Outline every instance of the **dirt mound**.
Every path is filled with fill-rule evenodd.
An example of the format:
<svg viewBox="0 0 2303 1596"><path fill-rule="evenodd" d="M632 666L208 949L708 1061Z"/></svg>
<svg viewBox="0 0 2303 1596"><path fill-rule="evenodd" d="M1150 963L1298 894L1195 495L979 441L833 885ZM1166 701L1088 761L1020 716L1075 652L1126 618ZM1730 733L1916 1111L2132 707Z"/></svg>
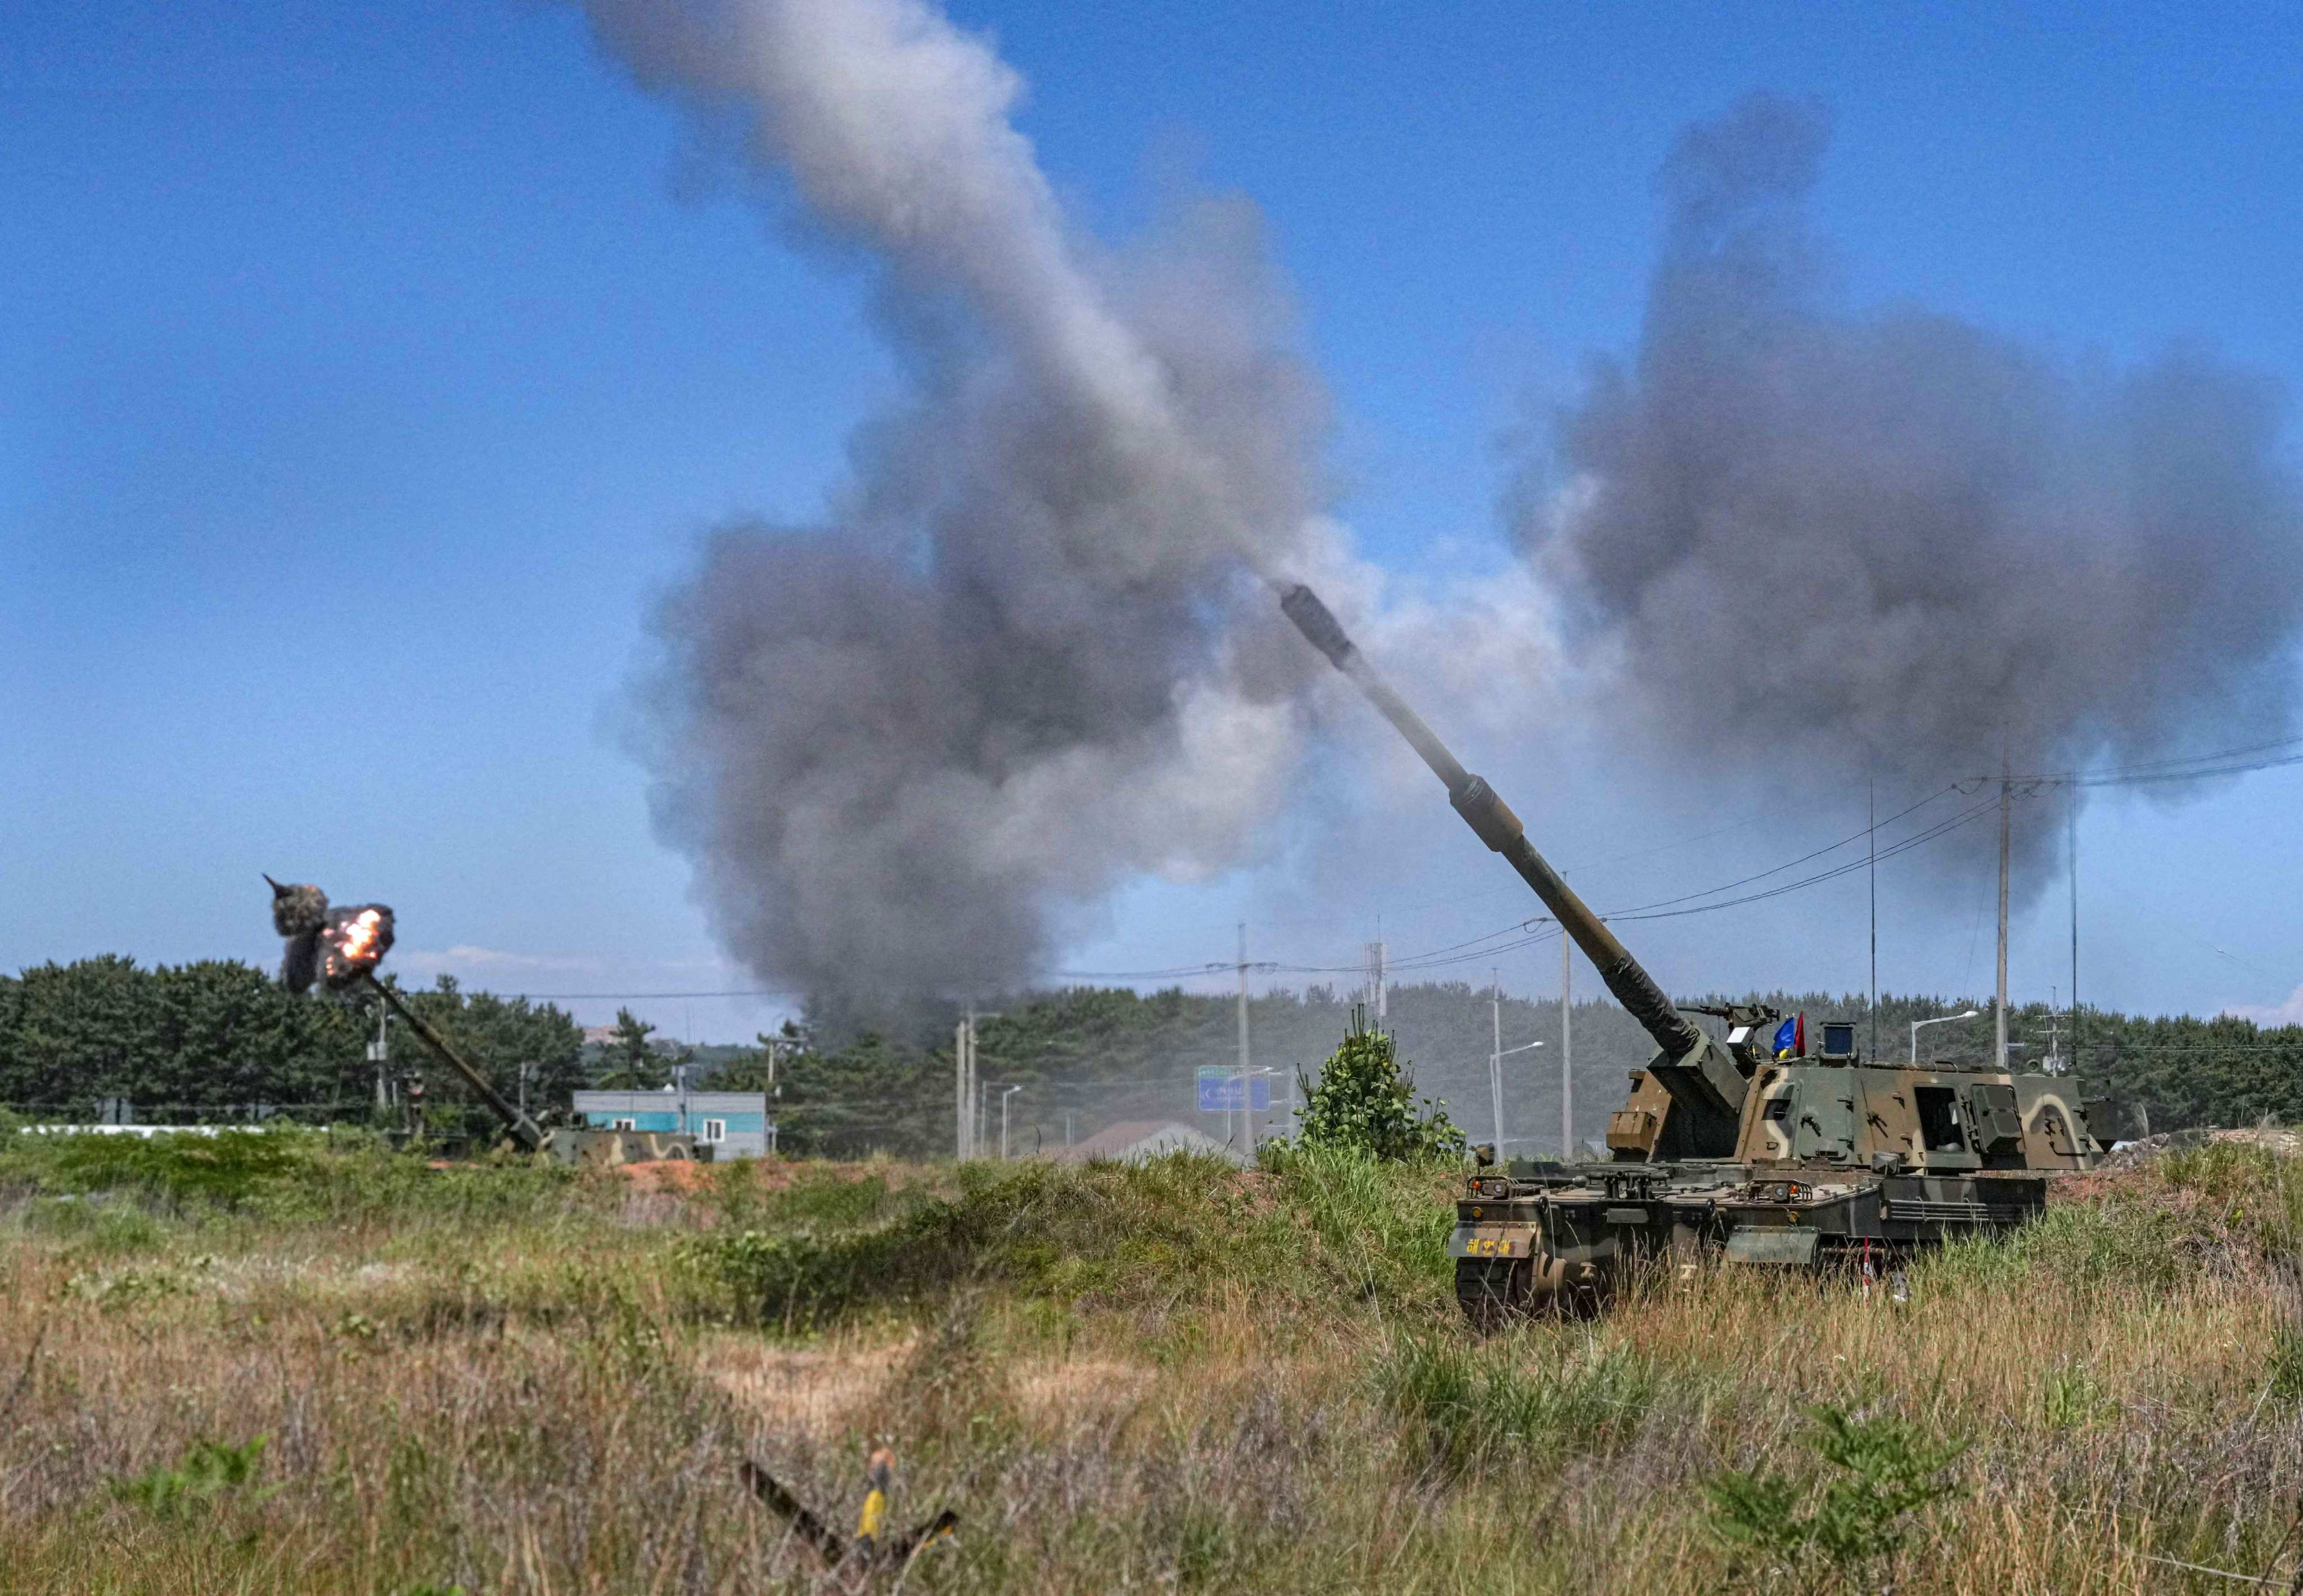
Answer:
<svg viewBox="0 0 2303 1596"><path fill-rule="evenodd" d="M2281 1157L2303 1157L2303 1130L2270 1127L2249 1128L2197 1128L2155 1135L2122 1144L2098 1166L2105 1170L2132 1169L2168 1152L2222 1143L2259 1145Z"/></svg>
<svg viewBox="0 0 2303 1596"><path fill-rule="evenodd" d="M711 1184L714 1166L685 1159L665 1159L613 1166L613 1172L637 1192L693 1193Z"/></svg>

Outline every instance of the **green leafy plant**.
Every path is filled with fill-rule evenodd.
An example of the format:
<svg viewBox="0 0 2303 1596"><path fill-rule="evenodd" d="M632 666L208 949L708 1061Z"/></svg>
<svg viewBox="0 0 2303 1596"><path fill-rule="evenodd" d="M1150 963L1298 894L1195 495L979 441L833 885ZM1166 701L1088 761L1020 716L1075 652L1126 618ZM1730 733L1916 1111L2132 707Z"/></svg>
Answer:
<svg viewBox="0 0 2303 1596"><path fill-rule="evenodd" d="M1891 1572L1917 1514L1958 1492L1948 1471L1965 1449L1964 1444L1930 1440L1916 1424L1889 1415L1859 1418L1827 1404L1810 1411L1818 1428L1810 1443L1831 1471L1816 1489L1762 1470L1725 1472L1708 1485L1711 1526L1721 1537L1777 1559L1782 1571L1814 1588L1831 1580L1849 1586L1883 1561Z"/></svg>
<svg viewBox="0 0 2303 1596"><path fill-rule="evenodd" d="M1351 1029L1314 1082L1299 1076L1299 1092L1303 1101L1297 1138L1307 1146L1354 1149L1384 1160L1409 1161L1461 1159L1466 1141L1438 1102L1415 1097L1412 1073L1398 1063L1390 1034L1365 1027L1362 1015L1355 1009Z"/></svg>
<svg viewBox="0 0 2303 1596"><path fill-rule="evenodd" d="M260 1435L238 1446L202 1439L195 1442L175 1467L156 1466L138 1477L114 1482L114 1493L122 1500L131 1501L164 1516L185 1516L228 1496L257 1502L270 1496L278 1487L249 1492L259 1474L266 1437Z"/></svg>
<svg viewBox="0 0 2303 1596"><path fill-rule="evenodd" d="M2083 1364L2066 1364L2050 1373L2042 1390L2043 1413L2047 1426L2059 1430L2080 1429L2098 1420L2116 1416L2119 1406L2103 1381Z"/></svg>

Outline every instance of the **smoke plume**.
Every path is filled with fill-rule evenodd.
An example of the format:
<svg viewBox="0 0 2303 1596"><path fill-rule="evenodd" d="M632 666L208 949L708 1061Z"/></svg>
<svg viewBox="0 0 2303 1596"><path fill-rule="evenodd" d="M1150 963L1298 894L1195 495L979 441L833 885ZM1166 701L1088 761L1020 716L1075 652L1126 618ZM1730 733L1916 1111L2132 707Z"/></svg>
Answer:
<svg viewBox="0 0 2303 1596"><path fill-rule="evenodd" d="M1624 721L1683 751L1806 785L1902 778L1914 792L1999 767L2004 736L2018 772L2147 759L2279 737L2292 722L2293 642L2303 611L2295 490L2274 460L2275 399L2263 382L2196 351L2179 351L2130 370L2058 360L1958 320L1911 308L1859 317L1835 309L1805 207L1826 140L1824 117L1811 106L1759 96L1683 134L1658 178L1666 231L1640 344L1628 367L1600 365L1523 478L1512 506L1516 534L1564 595L1578 648L1611 667Z"/></svg>
<svg viewBox="0 0 2303 1596"><path fill-rule="evenodd" d="M853 439L852 476L823 525L723 528L654 618L661 662L643 684L639 749L652 768L658 830L695 860L698 891L728 947L767 979L820 989L986 990L1031 974L1046 953L1050 908L1094 900L1134 871L1190 874L1232 863L1278 803L1298 739L1292 688L1316 662L1281 633L1256 571L1289 561L1314 511L1321 397L1288 350L1286 308L1265 266L1255 215L1239 202L1190 205L1150 244L1120 257L1093 249L1071 229L1012 115L1021 84L988 46L917 0L586 0L598 35L647 84L742 128L747 157L787 183L812 229L856 251L877 271L881 326L900 357L909 391Z"/></svg>

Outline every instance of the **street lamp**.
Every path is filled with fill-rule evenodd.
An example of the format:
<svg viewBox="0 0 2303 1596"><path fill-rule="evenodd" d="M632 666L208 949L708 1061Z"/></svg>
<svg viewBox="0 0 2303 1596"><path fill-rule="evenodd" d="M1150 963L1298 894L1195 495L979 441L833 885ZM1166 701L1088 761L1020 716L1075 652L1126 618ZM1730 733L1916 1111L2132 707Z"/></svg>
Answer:
<svg viewBox="0 0 2303 1596"><path fill-rule="evenodd" d="M1008 1130L1009 1127L1008 1101L1013 1095L1024 1089L1020 1084L1005 1087L1000 1100L1001 1119L1000 1145L1000 1157L1003 1161L1008 1158Z"/></svg>
<svg viewBox="0 0 2303 1596"><path fill-rule="evenodd" d="M1915 1066L1917 1061L1916 1042L1918 1030L1923 1026L1976 1018L1982 1012L1977 1009L1970 1009L1959 1014L1943 1016L1912 1022L1911 1028L1911 1062Z"/></svg>
<svg viewBox="0 0 2303 1596"><path fill-rule="evenodd" d="M1490 1081L1495 1125L1495 1156L1499 1164L1506 1157L1502 1108L1502 1060L1517 1053L1542 1048L1546 1043L1539 1041L1509 1049L1501 1049L1491 1052Z"/></svg>

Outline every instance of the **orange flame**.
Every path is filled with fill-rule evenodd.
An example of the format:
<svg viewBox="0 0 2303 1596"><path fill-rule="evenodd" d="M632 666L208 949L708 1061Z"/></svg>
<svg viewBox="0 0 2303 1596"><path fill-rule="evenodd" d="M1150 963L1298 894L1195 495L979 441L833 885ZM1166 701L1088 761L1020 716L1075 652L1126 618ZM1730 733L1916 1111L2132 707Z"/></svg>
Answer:
<svg viewBox="0 0 2303 1596"><path fill-rule="evenodd" d="M341 955L349 964L362 965L373 962L382 921L381 916L373 908L361 913L346 925L342 931L340 947Z"/></svg>

